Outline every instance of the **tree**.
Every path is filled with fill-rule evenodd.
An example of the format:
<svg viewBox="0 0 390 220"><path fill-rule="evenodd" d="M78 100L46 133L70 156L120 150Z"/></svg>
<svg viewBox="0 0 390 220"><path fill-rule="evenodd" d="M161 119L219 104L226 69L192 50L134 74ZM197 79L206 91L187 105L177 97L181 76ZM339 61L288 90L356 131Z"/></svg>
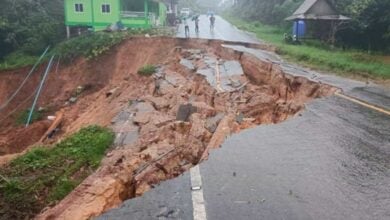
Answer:
<svg viewBox="0 0 390 220"><path fill-rule="evenodd" d="M49 44L54 44L62 40L64 35L64 17L63 0L0 0L1 7L0 10L0 44L2 49L0 53L0 59L13 50L21 50L26 53L33 54L39 53Z"/></svg>

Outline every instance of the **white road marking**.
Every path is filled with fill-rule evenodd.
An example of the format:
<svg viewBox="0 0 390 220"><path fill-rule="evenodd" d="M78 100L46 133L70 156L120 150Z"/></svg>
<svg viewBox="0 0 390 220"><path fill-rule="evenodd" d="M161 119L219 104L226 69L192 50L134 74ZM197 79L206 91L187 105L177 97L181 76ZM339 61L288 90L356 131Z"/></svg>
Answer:
<svg viewBox="0 0 390 220"><path fill-rule="evenodd" d="M194 220L207 220L205 205L204 197L203 195L202 182L201 178L199 165L197 165L190 170L191 182L192 196L193 210L193 214Z"/></svg>

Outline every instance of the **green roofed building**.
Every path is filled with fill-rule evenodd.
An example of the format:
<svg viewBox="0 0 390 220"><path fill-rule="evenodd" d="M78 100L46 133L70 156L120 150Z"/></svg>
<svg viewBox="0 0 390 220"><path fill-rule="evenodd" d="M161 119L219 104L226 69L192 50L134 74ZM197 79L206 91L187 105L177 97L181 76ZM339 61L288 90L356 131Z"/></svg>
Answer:
<svg viewBox="0 0 390 220"><path fill-rule="evenodd" d="M69 33L69 27L75 26L80 27L90 27L95 31L103 30L113 24L120 22L124 27L133 28L141 28L145 29L154 26L166 25L167 6L163 1L157 0L64 0L65 16L65 23Z"/></svg>

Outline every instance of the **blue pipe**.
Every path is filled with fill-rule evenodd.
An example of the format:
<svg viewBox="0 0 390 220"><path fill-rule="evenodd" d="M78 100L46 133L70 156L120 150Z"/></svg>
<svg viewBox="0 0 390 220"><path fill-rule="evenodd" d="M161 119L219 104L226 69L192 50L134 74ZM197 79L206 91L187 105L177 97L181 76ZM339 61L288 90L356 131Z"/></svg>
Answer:
<svg viewBox="0 0 390 220"><path fill-rule="evenodd" d="M48 74L49 74L55 55L54 55L51 57L45 72L40 84L32 106L30 110L28 119L26 123L26 127L28 127L31 121L32 115L36 104L40 94L43 86Z"/></svg>

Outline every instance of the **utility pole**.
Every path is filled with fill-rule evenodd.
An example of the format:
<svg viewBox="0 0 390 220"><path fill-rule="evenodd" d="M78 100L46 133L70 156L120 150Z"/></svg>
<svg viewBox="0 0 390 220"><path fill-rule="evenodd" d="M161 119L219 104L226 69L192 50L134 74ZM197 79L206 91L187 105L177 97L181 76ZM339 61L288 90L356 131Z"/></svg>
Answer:
<svg viewBox="0 0 390 220"><path fill-rule="evenodd" d="M68 26L66 26L66 29L67 39L71 38L70 37L70 27Z"/></svg>

